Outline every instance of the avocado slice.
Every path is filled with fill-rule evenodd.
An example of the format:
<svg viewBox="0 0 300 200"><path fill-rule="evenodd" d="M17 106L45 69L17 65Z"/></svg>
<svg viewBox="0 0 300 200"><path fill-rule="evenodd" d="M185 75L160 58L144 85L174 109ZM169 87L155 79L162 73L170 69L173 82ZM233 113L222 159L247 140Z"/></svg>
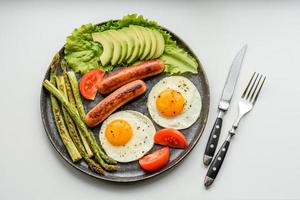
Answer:
<svg viewBox="0 0 300 200"><path fill-rule="evenodd" d="M155 30L152 30L156 38L156 51L153 57L151 58L158 58L163 54L165 47L165 43L164 39L162 35L159 31Z"/></svg>
<svg viewBox="0 0 300 200"><path fill-rule="evenodd" d="M153 58L154 54L155 56L156 50L156 45L157 47L156 42L156 38L153 30L151 29L146 29L148 30L151 41L151 48L150 52L146 57L145 59L148 60L152 58Z"/></svg>
<svg viewBox="0 0 300 200"><path fill-rule="evenodd" d="M137 35L140 43L140 47L139 51L138 58L140 58L144 51L145 47L145 40L144 36L142 32L141 26L134 25L130 25L129 28L131 28Z"/></svg>
<svg viewBox="0 0 300 200"><path fill-rule="evenodd" d="M106 32L99 32L95 33L92 33L93 42L94 41L99 42L102 46L103 47L103 51L101 55L100 54L100 59L102 66L106 66L111 60L113 54L114 48L113 44L109 37L108 37Z"/></svg>
<svg viewBox="0 0 300 200"><path fill-rule="evenodd" d="M142 27L141 26L143 37L144 35L145 42L145 46L144 51L140 58L140 60L144 60L146 56L148 56L150 52L151 48L151 38L148 31L150 29Z"/></svg>
<svg viewBox="0 0 300 200"><path fill-rule="evenodd" d="M123 34L125 33L123 33L118 30L119 31L115 31L112 33L114 33L116 37L118 37L121 43L122 48L121 55L120 59L118 60L118 64L122 63L124 61L127 54L127 37Z"/></svg>
<svg viewBox="0 0 300 200"><path fill-rule="evenodd" d="M126 54L122 62L127 61L129 57L130 57L133 52L135 47L134 46L134 41L133 37L129 34L127 34L127 31L125 30L129 28L123 28L118 30L118 32L121 34L119 35L123 35L124 42L126 43Z"/></svg>
<svg viewBox="0 0 300 200"><path fill-rule="evenodd" d="M140 46L140 42L138 36L135 31L134 31L130 28L126 28L126 29L124 28L127 35L128 35L133 38L134 44L134 48L131 54L127 60L127 62L128 64L133 62L138 58L139 54Z"/></svg>
<svg viewBox="0 0 300 200"><path fill-rule="evenodd" d="M112 41L113 45L114 48L113 53L111 60L111 64L114 65L116 65L121 57L122 55L122 47L120 39L116 36L116 30L109 30L104 32L107 32L109 39Z"/></svg>

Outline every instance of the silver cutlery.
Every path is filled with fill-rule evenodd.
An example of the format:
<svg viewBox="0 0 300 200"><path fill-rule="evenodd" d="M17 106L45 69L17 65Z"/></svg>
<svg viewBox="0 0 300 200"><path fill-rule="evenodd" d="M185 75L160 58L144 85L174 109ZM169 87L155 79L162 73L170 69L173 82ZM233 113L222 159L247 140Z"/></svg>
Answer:
<svg viewBox="0 0 300 200"><path fill-rule="evenodd" d="M203 161L206 166L210 164L215 153L221 131L223 119L225 112L228 110L232 96L234 92L235 86L238 79L244 56L247 49L247 45L244 45L242 49L238 52L234 59L229 72L227 76L227 78L223 91L220 102L218 107L219 113L212 129L207 143L204 155Z"/></svg>
<svg viewBox="0 0 300 200"><path fill-rule="evenodd" d="M266 77L258 73L254 73L249 82L244 92L243 93L239 102L239 111L238 116L234 123L229 131L227 139L225 141L220 148L208 170L205 178L204 185L207 187L211 185L214 181L221 167L225 157L228 150L228 148L232 138L235 134L241 119L249 112L251 111L254 106L261 91L263 85L265 81Z"/></svg>

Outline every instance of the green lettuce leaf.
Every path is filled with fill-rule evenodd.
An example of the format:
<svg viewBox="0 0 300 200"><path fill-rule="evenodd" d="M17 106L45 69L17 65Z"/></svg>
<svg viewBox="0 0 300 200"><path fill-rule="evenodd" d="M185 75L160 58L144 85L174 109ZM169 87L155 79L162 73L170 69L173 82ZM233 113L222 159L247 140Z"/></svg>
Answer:
<svg viewBox="0 0 300 200"><path fill-rule="evenodd" d="M91 34L96 31L96 26L89 24L85 24L79 28L74 30L71 35L67 37L67 39L64 51L65 55L65 58L69 65L75 72L79 72L83 74L93 69L99 68L100 69L108 70L113 69L109 66L107 67L103 67L99 65L100 56L102 52L102 46L96 42L93 41Z"/></svg>
<svg viewBox="0 0 300 200"><path fill-rule="evenodd" d="M166 46L165 49L164 53L160 58L164 61L165 67L165 72L169 73L170 74L181 74L189 72L192 73L197 73L198 64L195 58L188 54L187 52L180 48L175 46Z"/></svg>

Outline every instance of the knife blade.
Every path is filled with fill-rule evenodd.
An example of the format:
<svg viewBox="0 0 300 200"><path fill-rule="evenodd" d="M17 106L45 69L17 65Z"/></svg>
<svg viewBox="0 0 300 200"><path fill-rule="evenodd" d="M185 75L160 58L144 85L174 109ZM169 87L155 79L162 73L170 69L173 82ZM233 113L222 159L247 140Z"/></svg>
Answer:
<svg viewBox="0 0 300 200"><path fill-rule="evenodd" d="M215 152L218 143L223 121L223 118L225 113L228 109L234 92L235 88L240 72L242 65L243 60L247 49L247 45L244 45L241 49L236 55L233 61L228 74L218 107L219 113L213 127L208 140L205 151L203 160L204 164L204 165L208 166L211 162Z"/></svg>
<svg viewBox="0 0 300 200"><path fill-rule="evenodd" d="M224 110L224 111L228 110L231 99L233 95L236 83L238 79L244 56L247 49L247 45L244 45L242 49L238 52L234 59L227 77L224 88L222 94L221 99L219 105L219 109ZM223 105L226 104L226 106Z"/></svg>

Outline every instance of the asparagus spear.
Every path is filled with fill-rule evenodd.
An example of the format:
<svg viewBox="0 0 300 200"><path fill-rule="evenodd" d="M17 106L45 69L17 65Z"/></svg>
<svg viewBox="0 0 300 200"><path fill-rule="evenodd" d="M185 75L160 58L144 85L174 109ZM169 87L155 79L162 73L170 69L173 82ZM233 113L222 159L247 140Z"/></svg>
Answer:
<svg viewBox="0 0 300 200"><path fill-rule="evenodd" d="M71 86L67 73L67 65L65 60L63 59L61 62L61 67L63 71L63 75L66 89L67 95L67 97L69 101L74 108L76 108L76 103L72 90ZM89 157L92 157L93 155L93 154L92 150L91 150L89 145L85 138L81 132L79 128L78 127L79 134L86 151Z"/></svg>
<svg viewBox="0 0 300 200"><path fill-rule="evenodd" d="M79 91L78 84L75 73L70 71L67 73L69 78L74 95L76 103L81 120L84 121L85 119L85 113L82 101L80 95ZM116 164L117 162L106 155L102 149L101 150L100 146L97 146L99 153L102 159L106 162L110 164ZM95 143L96 141L96 140L93 133L89 130L91 138Z"/></svg>
<svg viewBox="0 0 300 200"><path fill-rule="evenodd" d="M82 158L80 154L74 144L71 138L65 125L57 99L52 95L50 95L50 99L55 122L57 128L63 143L65 146L73 162L75 162L81 159ZM50 66L50 80L55 86L55 78L56 66L59 61L60 57L58 53L54 56L54 57Z"/></svg>
<svg viewBox="0 0 300 200"><path fill-rule="evenodd" d="M75 73L71 71L70 70L67 74L70 81L71 87L72 88L75 100L79 115L80 115L81 120L85 121L85 112L84 108L79 91L77 79Z"/></svg>
<svg viewBox="0 0 300 200"><path fill-rule="evenodd" d="M66 123L71 137L77 148L79 152L87 163L91 170L92 170L99 174L104 174L104 171L101 166L92 160L87 153L81 141L77 131L76 126L73 121L69 114L64 107L62 107L63 113L64 118ZM56 77L56 82L59 90L63 93L66 98L67 96L67 94L66 85L64 81L64 77L62 76L58 77Z"/></svg>
<svg viewBox="0 0 300 200"><path fill-rule="evenodd" d="M105 169L110 171L114 171L118 169L118 165L110 165L104 162L101 157L99 151L100 148L97 143L95 139L93 140L89 131L85 124L81 119L79 115L74 108L67 100L65 96L52 84L47 80L43 81L43 86L53 95L57 98L66 109L73 120L76 124L81 130L88 142L97 160Z"/></svg>

